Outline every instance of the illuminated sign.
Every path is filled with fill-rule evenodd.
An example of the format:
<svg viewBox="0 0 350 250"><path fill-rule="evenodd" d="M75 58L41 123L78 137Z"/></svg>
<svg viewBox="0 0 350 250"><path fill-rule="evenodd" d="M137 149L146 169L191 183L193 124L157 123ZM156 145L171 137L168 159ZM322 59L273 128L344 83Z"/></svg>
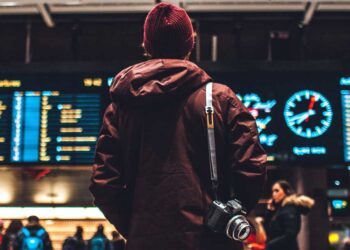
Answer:
<svg viewBox="0 0 350 250"><path fill-rule="evenodd" d="M100 78L87 78L82 82L84 82L84 86L87 87L101 87L102 85L102 79Z"/></svg>
<svg viewBox="0 0 350 250"><path fill-rule="evenodd" d="M100 98L98 94L63 94L57 91L27 91L21 92L15 91L13 97L11 147L11 162L16 163L26 162L30 163L37 162L61 162L68 161L72 163L92 163L94 146L96 142L100 123Z"/></svg>
<svg viewBox="0 0 350 250"><path fill-rule="evenodd" d="M107 79L107 85L110 87L112 85L114 78L115 77L110 77L108 78Z"/></svg>
<svg viewBox="0 0 350 250"><path fill-rule="evenodd" d="M21 81L17 80L0 80L0 88L16 88L21 86Z"/></svg>
<svg viewBox="0 0 350 250"><path fill-rule="evenodd" d="M271 113L273 109L276 105L277 101L273 99L264 101L262 99L258 94L254 93L250 93L242 96L238 94L238 97L248 109L253 116L256 120L258 130L261 144L269 147L274 146L275 142L278 138L277 134L267 132L269 123L272 121L272 117Z"/></svg>
<svg viewBox="0 0 350 250"><path fill-rule="evenodd" d="M43 75L35 74L15 78L20 80L6 80L0 81L0 86L8 86L0 89L0 164L20 164L24 163L47 164L92 164L95 146L98 136L104 110L110 102L108 87L113 84L112 72L95 76L90 73L79 74L73 73L69 75L52 73ZM278 76L274 73L260 75L256 72L243 75L230 73L224 78L224 73L220 72L214 77L215 81L227 83L234 91L255 119L261 143L267 152L269 161L281 162L286 161L297 161L303 164L309 161L322 164L350 162L350 77L342 78L338 75L330 77L312 72L312 74L282 74ZM1 76L3 80L9 76ZM16 86L20 87L15 89L9 89Z"/></svg>
<svg viewBox="0 0 350 250"><path fill-rule="evenodd" d="M285 106L284 113L285 119L288 126L296 135L306 138L311 138L318 137L325 133L330 126L332 122L333 114L332 109L330 103L323 95L318 92L310 90L304 90L296 93L291 96L287 101Z"/></svg>
<svg viewBox="0 0 350 250"><path fill-rule="evenodd" d="M340 85L345 86L350 86L350 77L342 77L340 80Z"/></svg>
<svg viewBox="0 0 350 250"><path fill-rule="evenodd" d="M333 200L332 203L332 207L335 209L343 209L347 208L348 204L346 200Z"/></svg>
<svg viewBox="0 0 350 250"><path fill-rule="evenodd" d="M329 234L328 239L330 244L333 245L339 243L340 239L340 234L337 232L332 232L330 233Z"/></svg>
<svg viewBox="0 0 350 250"><path fill-rule="evenodd" d="M341 96L343 116L343 134L344 152L344 159L346 162L350 162L350 91L348 90L342 90L341 92Z"/></svg>
<svg viewBox="0 0 350 250"><path fill-rule="evenodd" d="M325 147L293 147L293 152L294 154L299 156L308 155L324 155L328 152L327 151Z"/></svg>

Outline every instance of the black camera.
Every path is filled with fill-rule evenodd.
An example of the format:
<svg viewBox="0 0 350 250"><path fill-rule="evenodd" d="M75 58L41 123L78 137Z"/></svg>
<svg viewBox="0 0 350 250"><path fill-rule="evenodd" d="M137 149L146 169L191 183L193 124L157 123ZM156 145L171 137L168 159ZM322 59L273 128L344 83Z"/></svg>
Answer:
<svg viewBox="0 0 350 250"><path fill-rule="evenodd" d="M251 234L252 228L247 220L244 215L247 214L238 200L230 200L225 204L219 201L214 200L211 204L207 215L205 219L205 225L209 227L213 231L219 233L225 233L230 238L239 241L244 241Z"/></svg>

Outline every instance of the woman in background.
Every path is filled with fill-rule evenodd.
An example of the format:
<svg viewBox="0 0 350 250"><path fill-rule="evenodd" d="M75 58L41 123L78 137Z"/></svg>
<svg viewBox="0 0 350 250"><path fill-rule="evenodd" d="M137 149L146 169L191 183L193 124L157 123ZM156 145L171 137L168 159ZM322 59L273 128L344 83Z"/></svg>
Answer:
<svg viewBox="0 0 350 250"><path fill-rule="evenodd" d="M268 212L266 217L266 221L265 225L267 233L267 239L266 250L298 250L297 236L301 227L301 214L306 215L310 210L314 204L314 200L306 196L297 196L290 184L286 180L281 180L274 183L272 187L272 198L269 202L267 208Z"/></svg>
<svg viewBox="0 0 350 250"><path fill-rule="evenodd" d="M1 245L1 250L12 250L17 249L17 236L20 230L22 229L23 225L21 221L22 220L14 219L16 220L12 220L8 228L7 229L5 234L3 238L2 247Z"/></svg>

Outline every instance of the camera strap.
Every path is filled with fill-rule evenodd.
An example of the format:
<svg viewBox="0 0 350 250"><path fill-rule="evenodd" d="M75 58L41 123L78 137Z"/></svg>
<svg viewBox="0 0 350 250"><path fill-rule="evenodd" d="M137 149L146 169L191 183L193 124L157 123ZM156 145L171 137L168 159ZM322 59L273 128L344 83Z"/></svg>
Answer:
<svg viewBox="0 0 350 250"><path fill-rule="evenodd" d="M218 193L217 195L218 185L218 177L217 170L216 151L215 143L214 124L214 108L212 102L212 88L213 84L214 83L210 82L206 84L206 108L205 106L206 116L207 127L208 141L209 161L211 178L212 186L214 193L214 198L218 200Z"/></svg>

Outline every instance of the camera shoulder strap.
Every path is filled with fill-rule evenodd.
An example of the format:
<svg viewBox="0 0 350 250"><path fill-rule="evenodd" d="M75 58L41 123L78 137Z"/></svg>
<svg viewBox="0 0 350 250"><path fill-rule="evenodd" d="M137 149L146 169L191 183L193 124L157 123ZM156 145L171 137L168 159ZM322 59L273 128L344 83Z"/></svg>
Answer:
<svg viewBox="0 0 350 250"><path fill-rule="evenodd" d="M214 83L210 82L206 84L206 108L205 106L206 115L207 127L208 141L209 161L212 186L214 193L214 198L217 199L218 197L217 191L218 187L218 176L217 172L216 151L215 143L214 124L214 109L212 101L213 100L212 95L212 88L213 84Z"/></svg>

